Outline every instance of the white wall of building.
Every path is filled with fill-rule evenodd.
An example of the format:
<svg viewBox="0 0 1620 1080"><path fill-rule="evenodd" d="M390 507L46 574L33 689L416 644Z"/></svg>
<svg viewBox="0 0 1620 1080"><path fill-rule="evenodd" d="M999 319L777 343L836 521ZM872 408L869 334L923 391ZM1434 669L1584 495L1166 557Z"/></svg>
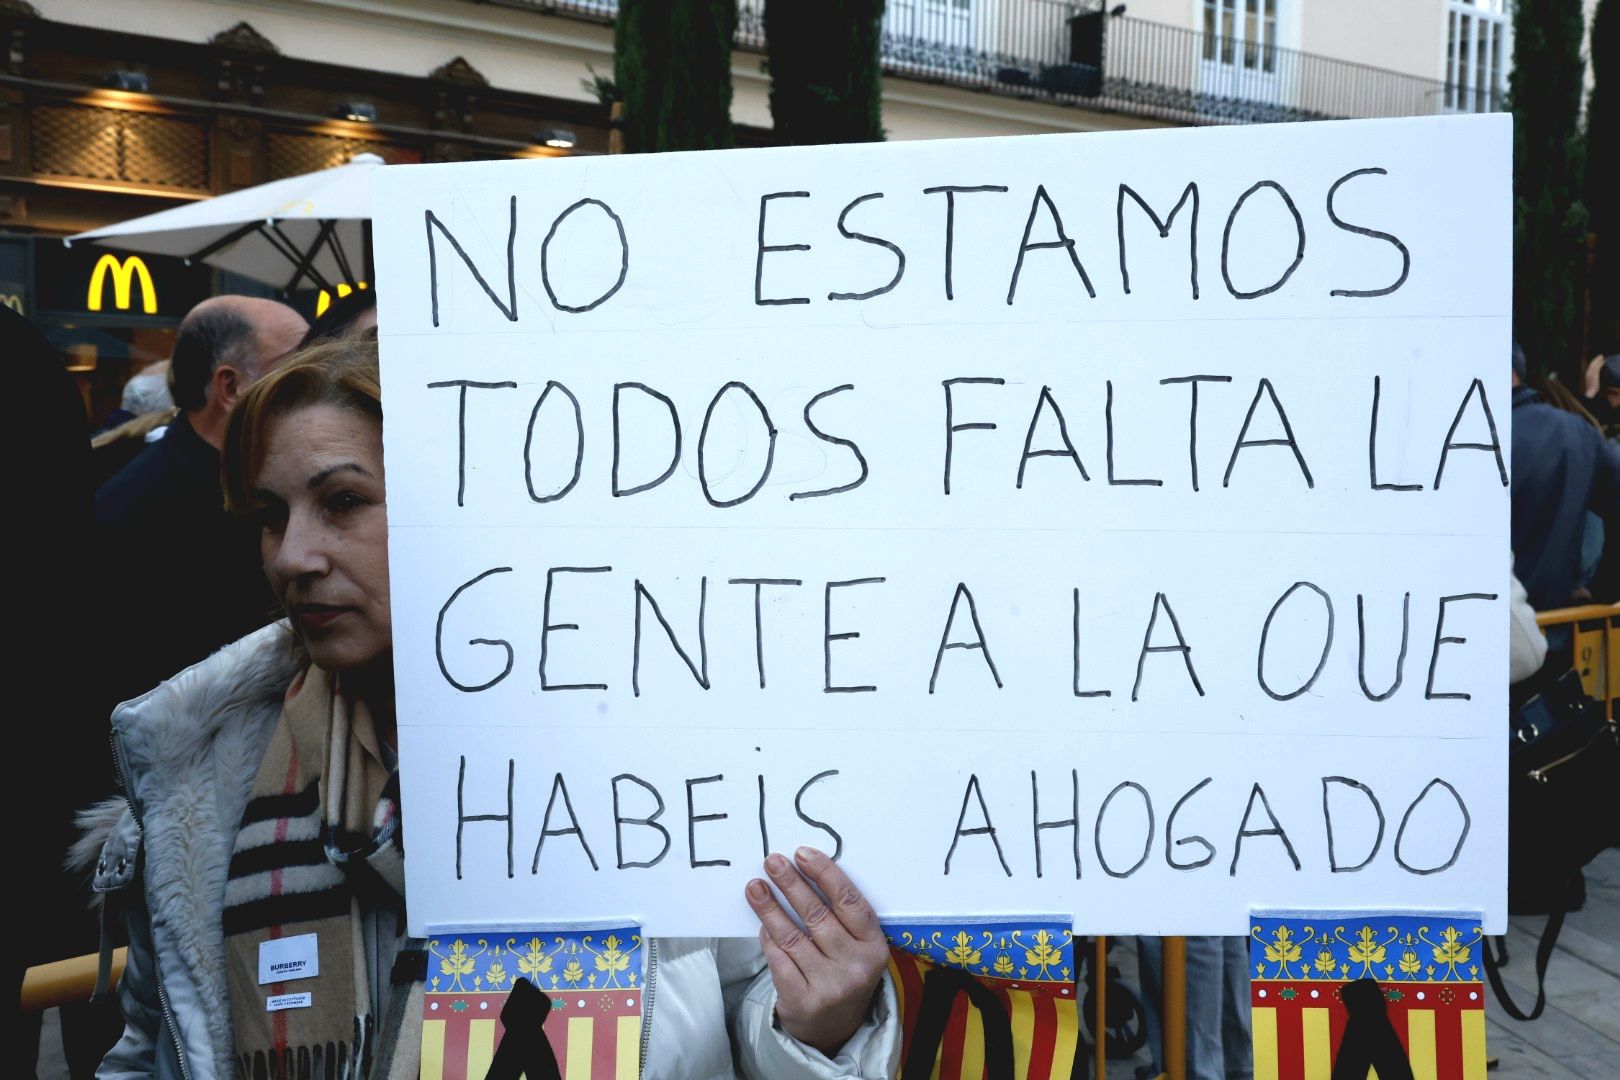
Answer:
<svg viewBox="0 0 1620 1080"><path fill-rule="evenodd" d="M890 77L884 79L883 123L890 141L1087 131L1137 129L1170 125L1138 116L1088 111L1078 108L1034 102Z"/></svg>
<svg viewBox="0 0 1620 1080"><path fill-rule="evenodd" d="M1583 47L1583 56L1586 60L1585 71L1585 90L1582 105L1584 111L1587 96L1589 96L1594 84L1593 70L1590 60L1590 46L1592 26L1598 0L1584 0L1584 17L1586 29L1585 41Z"/></svg>
<svg viewBox="0 0 1620 1080"><path fill-rule="evenodd" d="M1296 6L1303 7L1299 48L1307 52L1436 80L1443 77L1447 29L1446 0L1293 0Z"/></svg>
<svg viewBox="0 0 1620 1080"><path fill-rule="evenodd" d="M1177 26L1188 29L1197 29L1201 24L1202 0L1128 0L1125 13L1128 17L1142 19ZM1117 6L1110 0L1109 7Z"/></svg>

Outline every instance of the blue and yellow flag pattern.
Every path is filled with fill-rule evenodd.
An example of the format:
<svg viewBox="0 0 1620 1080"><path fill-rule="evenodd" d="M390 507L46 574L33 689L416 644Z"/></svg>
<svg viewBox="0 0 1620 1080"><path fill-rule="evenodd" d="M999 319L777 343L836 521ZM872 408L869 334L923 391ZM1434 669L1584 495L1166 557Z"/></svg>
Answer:
<svg viewBox="0 0 1620 1080"><path fill-rule="evenodd" d="M500 1016L516 979L526 979L551 999L543 1031L565 1080L635 1080L639 1070L642 989L645 976L645 947L638 926L572 932L524 932L447 935L429 940L427 978L423 997L422 1080L484 1080L505 1032Z"/></svg>

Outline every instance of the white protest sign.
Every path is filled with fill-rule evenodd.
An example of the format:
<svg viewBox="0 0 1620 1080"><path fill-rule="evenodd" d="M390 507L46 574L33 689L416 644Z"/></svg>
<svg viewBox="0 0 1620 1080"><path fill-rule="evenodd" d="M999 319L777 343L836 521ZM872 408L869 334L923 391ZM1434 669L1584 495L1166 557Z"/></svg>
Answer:
<svg viewBox="0 0 1620 1080"><path fill-rule="evenodd" d="M832 849L883 914L1073 912L1083 932L1243 933L1251 907L1484 909L1492 933L1505 926L1510 125L1505 117L1360 122L392 168L375 173L395 649L411 927L635 917L653 934L754 934L742 890L768 850Z"/></svg>

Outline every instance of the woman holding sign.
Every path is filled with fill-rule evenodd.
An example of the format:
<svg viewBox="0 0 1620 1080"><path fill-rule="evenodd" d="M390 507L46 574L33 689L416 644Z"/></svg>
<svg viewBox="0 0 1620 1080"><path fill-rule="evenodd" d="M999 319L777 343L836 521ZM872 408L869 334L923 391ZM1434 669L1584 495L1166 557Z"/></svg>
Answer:
<svg viewBox="0 0 1620 1080"><path fill-rule="evenodd" d="M375 339L367 337L314 345L250 389L231 414L223 454L224 486L230 507L259 521L264 569L290 620L256 632L117 710L113 718L115 754L127 799L102 807L81 851L99 851L96 892L124 899L131 949L119 991L127 1031L98 1071L101 1077L417 1077L422 1054L424 943L406 937L402 834L397 767L380 393ZM848 877L822 853L804 847L792 859L772 854L764 870L798 918L758 879L747 885L747 899L761 920L760 940L662 939L645 975L641 1075L648 1078L756 1077L765 1080L892 1076L901 1041L894 991L884 973L888 953L875 914Z"/></svg>

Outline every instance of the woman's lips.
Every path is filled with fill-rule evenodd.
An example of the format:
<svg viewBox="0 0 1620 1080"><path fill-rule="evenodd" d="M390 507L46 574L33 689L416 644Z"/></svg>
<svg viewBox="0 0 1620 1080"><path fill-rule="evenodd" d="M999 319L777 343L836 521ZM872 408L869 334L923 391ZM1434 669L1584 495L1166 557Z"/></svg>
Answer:
<svg viewBox="0 0 1620 1080"><path fill-rule="evenodd" d="M339 607L324 605L298 605L293 610L294 619L305 630L320 630L329 627L332 623L353 609L346 607Z"/></svg>

